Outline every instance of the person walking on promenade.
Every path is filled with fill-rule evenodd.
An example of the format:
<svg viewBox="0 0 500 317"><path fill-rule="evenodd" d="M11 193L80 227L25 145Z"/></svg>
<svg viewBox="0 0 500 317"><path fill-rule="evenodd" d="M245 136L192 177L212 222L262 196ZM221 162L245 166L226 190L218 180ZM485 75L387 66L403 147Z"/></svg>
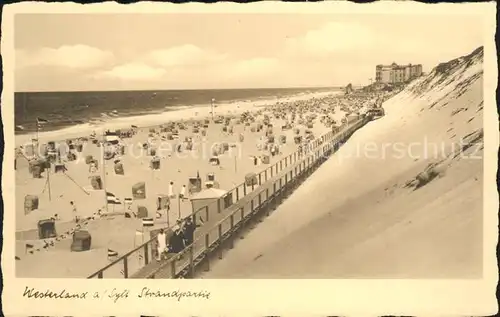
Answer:
<svg viewBox="0 0 500 317"><path fill-rule="evenodd" d="M183 200L185 199L186 189L186 185L183 185L181 189L181 191L179 195L179 199Z"/></svg>
<svg viewBox="0 0 500 317"><path fill-rule="evenodd" d="M168 191L168 195L170 199L175 198L175 196L173 192L173 187L174 183L172 180L169 184Z"/></svg>
<svg viewBox="0 0 500 317"><path fill-rule="evenodd" d="M176 225L173 229L173 233L169 240L169 247L170 245L169 251L172 253L179 253L183 251L185 246L184 245L184 239L183 234L179 225Z"/></svg>
<svg viewBox="0 0 500 317"><path fill-rule="evenodd" d="M202 225L197 224L195 225L191 217L190 217L186 219L183 230L185 245L186 247L192 244L194 240L194 234L196 229Z"/></svg>
<svg viewBox="0 0 500 317"><path fill-rule="evenodd" d="M164 253L167 248L166 235L163 228L162 228L157 236L157 261L159 261L161 260Z"/></svg>

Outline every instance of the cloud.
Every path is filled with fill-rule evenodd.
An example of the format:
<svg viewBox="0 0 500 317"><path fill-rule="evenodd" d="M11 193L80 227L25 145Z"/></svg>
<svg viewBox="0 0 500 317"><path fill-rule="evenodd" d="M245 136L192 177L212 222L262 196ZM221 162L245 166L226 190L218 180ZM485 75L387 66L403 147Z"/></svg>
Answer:
<svg viewBox="0 0 500 317"><path fill-rule="evenodd" d="M138 81L147 80L157 80L163 77L166 73L165 69L153 67L142 63L128 63L126 64L118 65L107 71L97 73L94 77L97 78L103 78L125 80L140 80Z"/></svg>
<svg viewBox="0 0 500 317"><path fill-rule="evenodd" d="M260 57L242 60L236 60L229 63L221 70L220 74L227 77L231 79L241 79L241 80L254 78L259 77L267 76L277 72L280 68L280 63L278 59L272 58Z"/></svg>
<svg viewBox="0 0 500 317"><path fill-rule="evenodd" d="M34 51L18 50L16 53L16 68L21 68L37 66L64 67L74 69L80 69L93 68L105 65L111 63L114 59L113 53L96 48L84 45L74 45L72 46L67 45L57 48L42 48Z"/></svg>
<svg viewBox="0 0 500 317"><path fill-rule="evenodd" d="M151 51L146 57L146 61L160 66L167 67L187 66L196 65L201 65L206 63L223 61L227 58L227 54L222 54L209 50L205 50L193 45L189 44L160 50Z"/></svg>
<svg viewBox="0 0 500 317"><path fill-rule="evenodd" d="M352 50L366 49L374 46L386 41L382 34L376 34L367 27L351 23L346 23L330 22L319 28L308 32L303 36L296 38L291 38L287 40L285 49L287 53L292 54L325 55L344 52Z"/></svg>

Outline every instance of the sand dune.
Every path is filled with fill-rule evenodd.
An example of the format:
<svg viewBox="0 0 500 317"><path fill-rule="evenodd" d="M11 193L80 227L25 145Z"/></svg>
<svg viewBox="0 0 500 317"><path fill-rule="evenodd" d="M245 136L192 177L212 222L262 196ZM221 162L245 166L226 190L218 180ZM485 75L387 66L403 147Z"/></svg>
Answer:
<svg viewBox="0 0 500 317"><path fill-rule="evenodd" d="M200 276L206 278L479 278L482 273L482 192L483 168L482 151L483 100L482 65L483 51L481 47L469 55L439 65L428 75L412 83L383 105L387 115L356 132L346 144L269 217L252 231L206 273Z"/></svg>

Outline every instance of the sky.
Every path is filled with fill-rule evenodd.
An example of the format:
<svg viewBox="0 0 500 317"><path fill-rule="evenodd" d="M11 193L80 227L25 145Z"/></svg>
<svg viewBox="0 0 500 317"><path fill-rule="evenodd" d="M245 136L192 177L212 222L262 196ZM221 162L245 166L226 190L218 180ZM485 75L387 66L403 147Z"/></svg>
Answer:
<svg viewBox="0 0 500 317"><path fill-rule="evenodd" d="M468 54L484 43L483 25L477 16L351 14L347 15L320 14L161 14L17 14L15 18L15 91L70 91L200 89L305 87L324 87L368 84L375 76L375 65L395 62L401 64L422 64L425 73L439 63Z"/></svg>

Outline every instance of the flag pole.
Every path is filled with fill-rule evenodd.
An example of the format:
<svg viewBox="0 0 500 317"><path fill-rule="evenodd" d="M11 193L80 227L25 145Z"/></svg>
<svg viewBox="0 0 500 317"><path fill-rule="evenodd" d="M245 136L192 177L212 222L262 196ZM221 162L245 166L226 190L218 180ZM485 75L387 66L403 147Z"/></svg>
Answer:
<svg viewBox="0 0 500 317"><path fill-rule="evenodd" d="M36 120L36 144L34 142L32 138L32 144L34 152L36 158L38 158L38 154L39 148L38 144L39 126L38 117ZM36 146L36 150L35 148L35 144Z"/></svg>
<svg viewBox="0 0 500 317"><path fill-rule="evenodd" d="M178 202L178 219L181 219L181 206L180 201L180 197L178 194L177 198Z"/></svg>
<svg viewBox="0 0 500 317"><path fill-rule="evenodd" d="M214 104L215 100L216 99L212 98L211 103L211 110L212 122L214 119Z"/></svg>
<svg viewBox="0 0 500 317"><path fill-rule="evenodd" d="M105 138L104 131L103 131L101 143L101 147L102 171L102 179L104 192L105 208L107 214L109 212L107 196L106 183L105 178L106 180L105 161L104 150Z"/></svg>
<svg viewBox="0 0 500 317"><path fill-rule="evenodd" d="M50 178L50 169L51 168L47 169L47 183L48 187L49 201L51 201L51 193Z"/></svg>

